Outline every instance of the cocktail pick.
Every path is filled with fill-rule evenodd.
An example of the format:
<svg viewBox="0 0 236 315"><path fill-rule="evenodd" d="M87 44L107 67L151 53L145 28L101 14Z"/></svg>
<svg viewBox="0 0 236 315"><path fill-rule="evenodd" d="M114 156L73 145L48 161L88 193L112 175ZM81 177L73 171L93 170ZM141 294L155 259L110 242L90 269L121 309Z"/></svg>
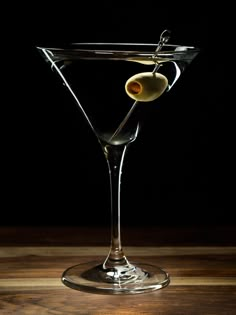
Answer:
<svg viewBox="0 0 236 315"><path fill-rule="evenodd" d="M160 38L160 39L157 45L157 47L153 55L153 59L155 59L158 53L167 42L169 41L170 37L170 32L169 30L165 30L161 33ZM114 139L120 132L123 128L128 120L130 116L135 109L139 101L136 100L133 104L131 108L125 117L116 130L110 139L110 141ZM154 68L152 72L153 73L157 72L160 66L160 64L156 63Z"/></svg>
<svg viewBox="0 0 236 315"><path fill-rule="evenodd" d="M160 38L160 39L157 45L157 47L154 53L153 58L155 58L157 54L168 41L169 41L171 32L169 30L165 30L161 33ZM156 64L153 70L153 73L157 72L158 68L159 70L160 64L156 63Z"/></svg>

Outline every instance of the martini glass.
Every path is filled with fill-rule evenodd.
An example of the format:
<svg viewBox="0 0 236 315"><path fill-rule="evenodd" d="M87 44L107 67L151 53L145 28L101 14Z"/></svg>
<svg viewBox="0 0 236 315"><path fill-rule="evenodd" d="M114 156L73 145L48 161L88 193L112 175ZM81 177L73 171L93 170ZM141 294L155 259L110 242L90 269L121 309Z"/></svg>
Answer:
<svg viewBox="0 0 236 315"><path fill-rule="evenodd" d="M62 282L67 286L73 289L94 293L115 294L134 294L148 292L166 287L170 281L168 273L158 266L151 265L147 263L133 262L128 260L122 248L120 227L121 179L122 167L127 149L139 134L145 115L150 112L173 86L184 70L198 54L198 49L194 47L168 44L171 32L163 31L157 44L123 43L77 43L62 47L37 47L39 52L57 76L67 92L69 97L76 105L97 139L103 151L108 167L110 182L111 216L111 240L107 257L99 261L91 261L73 266L64 271L62 275Z"/></svg>

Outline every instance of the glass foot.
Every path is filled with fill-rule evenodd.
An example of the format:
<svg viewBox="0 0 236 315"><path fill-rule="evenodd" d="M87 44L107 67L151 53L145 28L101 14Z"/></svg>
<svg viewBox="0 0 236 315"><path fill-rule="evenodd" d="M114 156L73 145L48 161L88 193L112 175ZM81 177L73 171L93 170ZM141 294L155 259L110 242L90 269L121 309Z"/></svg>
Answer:
<svg viewBox="0 0 236 315"><path fill-rule="evenodd" d="M104 264L94 261L86 263L80 264L71 267L64 271L62 278L62 283L73 289L88 292L107 294L135 294L153 291L164 287L168 285L170 281L169 276L164 270L156 266L141 263L131 262L126 265L118 266L111 268L105 268Z"/></svg>

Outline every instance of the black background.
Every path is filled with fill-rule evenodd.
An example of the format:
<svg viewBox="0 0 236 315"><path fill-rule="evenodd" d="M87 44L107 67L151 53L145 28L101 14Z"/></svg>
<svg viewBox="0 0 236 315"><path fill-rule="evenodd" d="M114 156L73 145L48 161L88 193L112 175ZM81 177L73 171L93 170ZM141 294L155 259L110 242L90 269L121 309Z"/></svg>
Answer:
<svg viewBox="0 0 236 315"><path fill-rule="evenodd" d="M122 225L213 224L230 223L233 219L233 160L234 145L233 86L232 74L234 55L230 52L231 28L230 10L207 12L205 8L176 8L160 6L154 1L140 5L133 3L116 3L112 2L102 3L72 6L68 3L58 4L51 8L45 3L10 8L6 13L1 46L2 62L1 133L1 225L108 225L110 220L109 183L106 161L97 141L76 109L68 103L67 96L58 87L50 70L36 50L36 46L85 41L134 42L158 42L160 33L167 28L172 31L171 43L198 46L201 52L184 74L168 96L163 107L158 108L156 116L150 118L136 142L129 149L124 164L122 182Z"/></svg>

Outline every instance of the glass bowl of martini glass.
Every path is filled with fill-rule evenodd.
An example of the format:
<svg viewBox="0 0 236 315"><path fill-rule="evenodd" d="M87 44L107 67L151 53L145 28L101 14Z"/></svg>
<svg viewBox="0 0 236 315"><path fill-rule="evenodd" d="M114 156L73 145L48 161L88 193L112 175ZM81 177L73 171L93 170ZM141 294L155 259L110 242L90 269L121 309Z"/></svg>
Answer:
<svg viewBox="0 0 236 315"><path fill-rule="evenodd" d="M195 47L169 44L170 32L164 29L157 44L148 43L75 43L62 47L36 47L41 55L51 68L68 93L68 99L75 103L81 113L81 119L85 119L98 141L107 161L110 184L111 216L111 238L107 257L99 261L90 261L72 266L63 272L61 280L64 284L73 289L94 293L115 294L137 294L152 291L166 287L170 281L168 273L158 266L147 263L130 261L125 255L121 242L120 214L121 194L121 176L123 163L127 149L137 138L141 128L145 113L150 105L160 101L163 96L172 88L185 69L193 60L200 51Z"/></svg>

